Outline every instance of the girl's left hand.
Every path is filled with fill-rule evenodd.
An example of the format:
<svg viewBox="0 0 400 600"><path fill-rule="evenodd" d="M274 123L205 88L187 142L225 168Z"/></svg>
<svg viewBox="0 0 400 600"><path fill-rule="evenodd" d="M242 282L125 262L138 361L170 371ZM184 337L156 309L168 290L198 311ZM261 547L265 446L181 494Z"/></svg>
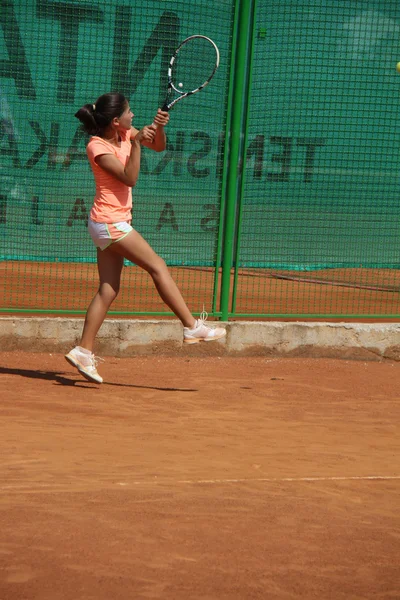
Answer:
<svg viewBox="0 0 400 600"><path fill-rule="evenodd" d="M169 113L165 111L163 111L159 108L153 122L155 125L163 127L164 126L169 122Z"/></svg>

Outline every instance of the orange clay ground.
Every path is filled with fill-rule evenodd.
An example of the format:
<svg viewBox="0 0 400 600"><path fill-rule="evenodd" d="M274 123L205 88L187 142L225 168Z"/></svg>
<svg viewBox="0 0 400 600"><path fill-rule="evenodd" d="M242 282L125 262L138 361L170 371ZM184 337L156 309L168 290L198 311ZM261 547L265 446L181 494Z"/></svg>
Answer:
<svg viewBox="0 0 400 600"><path fill-rule="evenodd" d="M330 320L337 319L344 315L356 315L358 320L374 315L375 320L384 317L394 320L400 313L400 271L392 269L330 269L311 272L295 272L240 268L233 312L237 314L251 315L290 316L296 319L298 315L323 315ZM97 266L93 264L77 263L41 263L17 261L0 261L0 310L6 314L15 314L15 310L46 310L50 313L76 310L84 313L98 286ZM121 290L112 307L113 311L134 313L169 312L159 297L149 275L138 267L130 266L123 270ZM213 304L214 282L214 270L209 268L172 267L171 272L191 310L199 313L203 307L211 314ZM231 282L231 300L233 293L234 275L232 271ZM222 281L219 274L218 285Z"/></svg>
<svg viewBox="0 0 400 600"><path fill-rule="evenodd" d="M59 355L0 352L0 442L0 600L285 600L303 598L307 600L400 599L400 371L398 363L311 359L158 357L109 358L98 367L106 382L101 387L87 382Z"/></svg>

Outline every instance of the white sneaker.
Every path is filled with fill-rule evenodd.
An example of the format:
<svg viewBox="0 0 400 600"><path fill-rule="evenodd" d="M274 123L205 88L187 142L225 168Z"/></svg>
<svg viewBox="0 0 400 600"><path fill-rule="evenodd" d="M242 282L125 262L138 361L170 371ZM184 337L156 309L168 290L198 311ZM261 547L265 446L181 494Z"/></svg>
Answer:
<svg viewBox="0 0 400 600"><path fill-rule="evenodd" d="M88 380L92 382L101 383L104 381L98 373L96 367L100 359L88 351L83 351L82 347L76 346L65 356L66 360L72 365L77 368L80 373Z"/></svg>
<svg viewBox="0 0 400 600"><path fill-rule="evenodd" d="M215 341L222 338L226 336L226 329L221 327L213 328L206 325L205 322L208 316L204 310L200 316L196 323L195 327L191 329L187 327L184 327L184 343L193 344L202 342L206 342Z"/></svg>

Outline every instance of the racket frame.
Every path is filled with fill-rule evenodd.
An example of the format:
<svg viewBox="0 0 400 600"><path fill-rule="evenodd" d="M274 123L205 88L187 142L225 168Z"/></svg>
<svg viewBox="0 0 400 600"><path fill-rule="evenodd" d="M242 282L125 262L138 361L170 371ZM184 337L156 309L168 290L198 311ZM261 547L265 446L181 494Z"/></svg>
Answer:
<svg viewBox="0 0 400 600"><path fill-rule="evenodd" d="M220 59L220 55L219 50L215 42L206 36L202 35L191 35L180 43L170 60L168 71L168 79L167 96L161 110L168 112L172 109L175 104L184 98L196 93L208 85L215 73L219 65ZM175 85L172 79L172 71L174 63L182 47L191 40L196 38L201 38L207 40L213 46L216 53L216 60L214 68L207 80L198 87L190 91L183 92L178 88ZM171 95L174 90L179 96L171 101Z"/></svg>

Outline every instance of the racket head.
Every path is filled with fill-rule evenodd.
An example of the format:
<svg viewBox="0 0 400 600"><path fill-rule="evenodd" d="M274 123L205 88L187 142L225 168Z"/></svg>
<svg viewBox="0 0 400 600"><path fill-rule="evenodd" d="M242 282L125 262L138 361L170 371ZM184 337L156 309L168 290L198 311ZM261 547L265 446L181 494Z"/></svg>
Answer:
<svg viewBox="0 0 400 600"><path fill-rule="evenodd" d="M194 35L187 38L180 44L171 58L168 71L168 85L170 93L173 90L181 97L196 93L206 86L211 80L219 66L220 56L219 50L216 44L208 37L201 35ZM177 98L174 103L179 99Z"/></svg>

